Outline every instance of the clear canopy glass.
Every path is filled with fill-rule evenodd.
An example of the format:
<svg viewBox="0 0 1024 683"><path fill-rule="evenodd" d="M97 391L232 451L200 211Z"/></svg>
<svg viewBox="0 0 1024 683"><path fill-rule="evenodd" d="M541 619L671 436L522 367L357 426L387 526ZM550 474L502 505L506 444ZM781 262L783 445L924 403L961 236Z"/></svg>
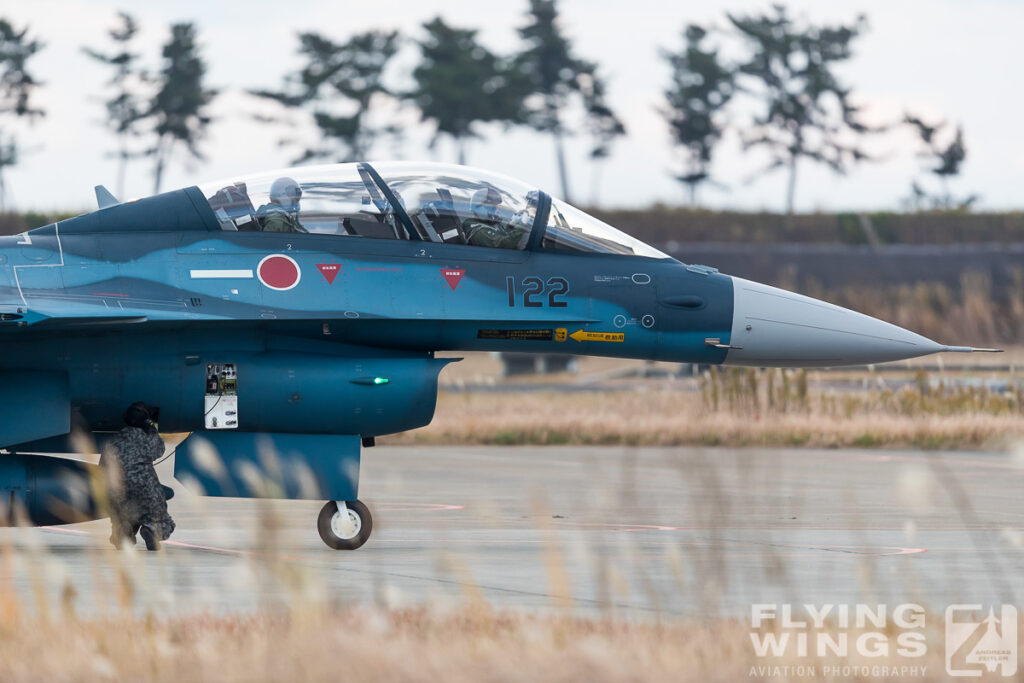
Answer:
<svg viewBox="0 0 1024 683"><path fill-rule="evenodd" d="M430 241L511 249L525 249L536 218L539 192L516 180L480 170L442 164L423 164L396 162L374 165L387 185L395 195L422 238Z"/></svg>
<svg viewBox="0 0 1024 683"><path fill-rule="evenodd" d="M366 171L356 163L299 167L245 177L237 180L208 183L200 187L224 230L293 232L340 235L384 239L409 239L407 231L398 219L392 205ZM275 183L286 186L292 180L298 187L298 200L289 206L287 192L284 197L272 196ZM285 222L287 230L275 229ZM285 220L272 220L283 215Z"/></svg>
<svg viewBox="0 0 1024 683"><path fill-rule="evenodd" d="M514 179L476 169L446 164L394 162L377 164L357 163L298 167L199 186L224 230L326 234L378 239L411 240L521 250L531 247L533 230L545 231L539 246L545 249L669 258L665 254L559 200L552 199L545 226L537 225L537 213L543 204L540 191Z"/></svg>
<svg viewBox="0 0 1024 683"><path fill-rule="evenodd" d="M630 236L558 199L552 199L547 225L541 247L552 249L596 253L635 255L663 259L669 256L639 240Z"/></svg>

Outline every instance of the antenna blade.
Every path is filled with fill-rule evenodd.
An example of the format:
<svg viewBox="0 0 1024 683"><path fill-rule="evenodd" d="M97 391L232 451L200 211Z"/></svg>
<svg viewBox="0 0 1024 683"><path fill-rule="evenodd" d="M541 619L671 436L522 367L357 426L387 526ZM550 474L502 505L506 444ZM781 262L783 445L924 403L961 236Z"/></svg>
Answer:
<svg viewBox="0 0 1024 683"><path fill-rule="evenodd" d="M103 185L98 185L94 188L96 196L98 208L101 209L117 205L120 203L116 197Z"/></svg>

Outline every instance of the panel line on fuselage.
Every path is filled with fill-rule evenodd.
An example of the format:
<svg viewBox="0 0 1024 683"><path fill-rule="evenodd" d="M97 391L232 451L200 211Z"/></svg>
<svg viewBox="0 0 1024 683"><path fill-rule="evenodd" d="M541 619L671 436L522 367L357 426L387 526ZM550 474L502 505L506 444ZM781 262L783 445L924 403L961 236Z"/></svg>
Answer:
<svg viewBox="0 0 1024 683"><path fill-rule="evenodd" d="M13 271L15 282L19 291L19 295L26 309L30 308L23 292L19 276L19 268L57 267L64 267L64 262L63 251L59 231L59 221L54 224L55 234L60 260L58 264L36 264L30 265L26 264L16 265L13 266Z"/></svg>

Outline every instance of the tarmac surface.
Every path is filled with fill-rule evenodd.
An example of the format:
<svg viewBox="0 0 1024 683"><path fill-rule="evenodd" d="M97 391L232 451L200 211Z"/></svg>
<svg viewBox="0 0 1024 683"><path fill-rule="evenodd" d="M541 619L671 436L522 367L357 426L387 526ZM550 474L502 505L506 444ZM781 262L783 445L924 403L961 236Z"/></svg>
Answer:
<svg viewBox="0 0 1024 683"><path fill-rule="evenodd" d="M356 551L332 551L321 543L314 524L322 503L198 498L181 491L169 504L179 527L164 553L116 552L108 548L108 521L39 529L0 529L0 592L10 585L25 602L54 610L64 602L80 612L100 612L131 603L136 610L161 612L236 611L283 603L372 603L405 606L481 597L497 607L543 610L569 607L586 614L607 612L635 617L749 615L752 603L885 604L913 602L940 612L951 602L1014 603L1024 595L1024 459L1008 454L868 450L522 447L380 447L364 451L361 496L374 512L374 532L367 545Z"/></svg>

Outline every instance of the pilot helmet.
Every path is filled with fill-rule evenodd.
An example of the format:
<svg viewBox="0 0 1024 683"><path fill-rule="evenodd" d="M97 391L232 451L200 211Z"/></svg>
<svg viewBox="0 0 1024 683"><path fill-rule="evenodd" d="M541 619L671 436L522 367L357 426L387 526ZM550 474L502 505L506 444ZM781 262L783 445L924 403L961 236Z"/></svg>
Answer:
<svg viewBox="0 0 1024 683"><path fill-rule="evenodd" d="M491 186L479 189L475 192L471 201L471 210L477 217L488 219L494 218L498 213L497 208L501 203L501 196L499 192Z"/></svg>
<svg viewBox="0 0 1024 683"><path fill-rule="evenodd" d="M270 189L269 198L272 202L278 204L287 209L292 209L297 207L302 194L299 184L293 179L289 177L281 177L273 182Z"/></svg>
<svg viewBox="0 0 1024 683"><path fill-rule="evenodd" d="M124 417L124 421L127 426L145 429L154 423L153 411L148 405L140 401L132 404L126 411Z"/></svg>

